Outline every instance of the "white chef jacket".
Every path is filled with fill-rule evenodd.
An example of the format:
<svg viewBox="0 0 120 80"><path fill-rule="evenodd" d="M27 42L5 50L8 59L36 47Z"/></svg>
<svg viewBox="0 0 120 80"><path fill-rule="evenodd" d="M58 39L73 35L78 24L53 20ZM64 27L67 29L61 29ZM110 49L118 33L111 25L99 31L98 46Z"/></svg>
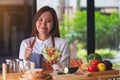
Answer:
<svg viewBox="0 0 120 80"><path fill-rule="evenodd" d="M60 49L62 56L59 61L64 67L67 67L69 64L70 48L66 40L63 39L58 37L56 37L54 38L55 46L55 47ZM52 42L52 37L50 36L47 40L43 41L41 40L37 37L36 36L36 40L34 44L32 54L43 54L42 50L44 49L42 48L49 47L53 47ZM35 37L30 37L30 38L23 40L20 46L19 57L19 58L24 60L26 62L24 58L25 52L25 50L28 46L30 41L31 43L33 41Z"/></svg>

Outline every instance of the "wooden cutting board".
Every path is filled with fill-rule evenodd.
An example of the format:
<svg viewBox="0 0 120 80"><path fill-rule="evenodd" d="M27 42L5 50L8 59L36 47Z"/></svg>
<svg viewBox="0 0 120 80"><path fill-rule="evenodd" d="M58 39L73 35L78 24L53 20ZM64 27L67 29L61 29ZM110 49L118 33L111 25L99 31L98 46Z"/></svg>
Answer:
<svg viewBox="0 0 120 80"><path fill-rule="evenodd" d="M52 75L54 80L88 80L88 75L86 74L87 75L83 74L85 75L81 74L76 74L78 75L74 74L67 74L59 75L55 72L50 74Z"/></svg>

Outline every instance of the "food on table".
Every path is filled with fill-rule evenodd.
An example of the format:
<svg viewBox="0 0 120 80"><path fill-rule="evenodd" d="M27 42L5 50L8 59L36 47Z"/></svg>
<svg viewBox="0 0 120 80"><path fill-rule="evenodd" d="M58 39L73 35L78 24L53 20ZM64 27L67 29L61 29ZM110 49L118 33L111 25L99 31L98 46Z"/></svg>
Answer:
<svg viewBox="0 0 120 80"><path fill-rule="evenodd" d="M73 66L80 66L84 63L81 62L83 61L79 59L75 60L74 59L70 61L70 65Z"/></svg>
<svg viewBox="0 0 120 80"><path fill-rule="evenodd" d="M68 67L65 67L64 69L64 73L68 73L69 69L68 71Z"/></svg>
<svg viewBox="0 0 120 80"><path fill-rule="evenodd" d="M80 68L80 70L85 71L87 71L89 66L88 64L82 64Z"/></svg>
<svg viewBox="0 0 120 80"><path fill-rule="evenodd" d="M61 71L57 72L58 75L64 75L65 73Z"/></svg>
<svg viewBox="0 0 120 80"><path fill-rule="evenodd" d="M74 73L80 68L76 66L69 66L68 69L68 73L71 73L69 74Z"/></svg>
<svg viewBox="0 0 120 80"><path fill-rule="evenodd" d="M101 62L102 63L100 63L97 65L98 71L105 71L106 69L106 65L105 64Z"/></svg>
<svg viewBox="0 0 120 80"><path fill-rule="evenodd" d="M112 63L108 60L104 60L101 62L98 60L92 60L89 65L88 70L89 72L93 72L100 71L112 70ZM95 70L90 70L91 68ZM94 66L93 67L93 65L94 65ZM96 68L95 69L95 67L96 67Z"/></svg>
<svg viewBox="0 0 120 80"><path fill-rule="evenodd" d="M96 72L98 70L97 65L101 62L98 60L91 60L91 61L88 67L88 71L91 72Z"/></svg>
<svg viewBox="0 0 120 80"><path fill-rule="evenodd" d="M99 54L95 53L94 53L92 54L91 54L86 57L89 65L88 70L89 72L93 72L100 71L112 70L112 63L108 60L102 60L102 58Z"/></svg>
<svg viewBox="0 0 120 80"><path fill-rule="evenodd" d="M76 72L79 68L78 66L68 66L70 67L65 67L64 69L64 73L70 73L71 74Z"/></svg>
<svg viewBox="0 0 120 80"><path fill-rule="evenodd" d="M112 70L112 68L113 66L111 61L107 60L102 60L102 59L101 55L100 55L96 53L91 53L93 54L88 54L90 55L86 56L86 60L88 61L88 64L85 64L79 61L79 63L75 60L71 60L70 63L70 65L75 66L80 66L79 70L80 72L81 70L84 71L94 72L101 71ZM79 64L80 62L80 65Z"/></svg>
<svg viewBox="0 0 120 80"><path fill-rule="evenodd" d="M45 73L40 69L29 69L31 70L26 70L28 71L24 72L24 74L19 77L19 80L53 80L51 75L47 73Z"/></svg>
<svg viewBox="0 0 120 80"><path fill-rule="evenodd" d="M60 49L54 48L47 48L49 47L43 49L43 55L46 60L51 61L58 61L61 56L61 54Z"/></svg>
<svg viewBox="0 0 120 80"><path fill-rule="evenodd" d="M101 62L98 60L92 60L90 63L90 65L95 65L96 66Z"/></svg>
<svg viewBox="0 0 120 80"><path fill-rule="evenodd" d="M80 67L83 63L81 59L80 59L78 59L76 60Z"/></svg>
<svg viewBox="0 0 120 80"><path fill-rule="evenodd" d="M97 67L94 65L89 65L88 70L90 72L96 72L97 71Z"/></svg>
<svg viewBox="0 0 120 80"><path fill-rule="evenodd" d="M112 66L113 66L111 62L112 61L107 60L103 60L103 62L106 66L106 70L112 70Z"/></svg>
<svg viewBox="0 0 120 80"><path fill-rule="evenodd" d="M87 56L86 57L88 63L89 63L93 60L97 60L102 61L102 57L98 54L96 53L92 53Z"/></svg>

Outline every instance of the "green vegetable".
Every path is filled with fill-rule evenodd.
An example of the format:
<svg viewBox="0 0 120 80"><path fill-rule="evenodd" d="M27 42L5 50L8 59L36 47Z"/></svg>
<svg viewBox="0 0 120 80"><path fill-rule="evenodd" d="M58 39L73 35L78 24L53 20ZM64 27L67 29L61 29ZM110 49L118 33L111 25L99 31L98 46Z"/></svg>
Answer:
<svg viewBox="0 0 120 80"><path fill-rule="evenodd" d="M96 53L93 53L89 54L86 58L87 62L89 63L93 60L97 60L102 61L102 59L100 55Z"/></svg>
<svg viewBox="0 0 120 80"><path fill-rule="evenodd" d="M57 72L58 75L62 75L66 73L59 71L61 72Z"/></svg>
<svg viewBox="0 0 120 80"><path fill-rule="evenodd" d="M42 52L47 54L46 49L45 47L42 51L44 51Z"/></svg>

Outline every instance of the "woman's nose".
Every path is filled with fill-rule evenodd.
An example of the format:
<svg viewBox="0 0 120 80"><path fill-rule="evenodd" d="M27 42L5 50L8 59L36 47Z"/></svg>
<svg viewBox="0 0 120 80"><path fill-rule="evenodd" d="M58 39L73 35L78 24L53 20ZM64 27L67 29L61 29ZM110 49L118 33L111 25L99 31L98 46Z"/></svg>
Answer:
<svg viewBox="0 0 120 80"><path fill-rule="evenodd" d="M42 21L42 26L45 26L46 24L46 22L44 21Z"/></svg>

